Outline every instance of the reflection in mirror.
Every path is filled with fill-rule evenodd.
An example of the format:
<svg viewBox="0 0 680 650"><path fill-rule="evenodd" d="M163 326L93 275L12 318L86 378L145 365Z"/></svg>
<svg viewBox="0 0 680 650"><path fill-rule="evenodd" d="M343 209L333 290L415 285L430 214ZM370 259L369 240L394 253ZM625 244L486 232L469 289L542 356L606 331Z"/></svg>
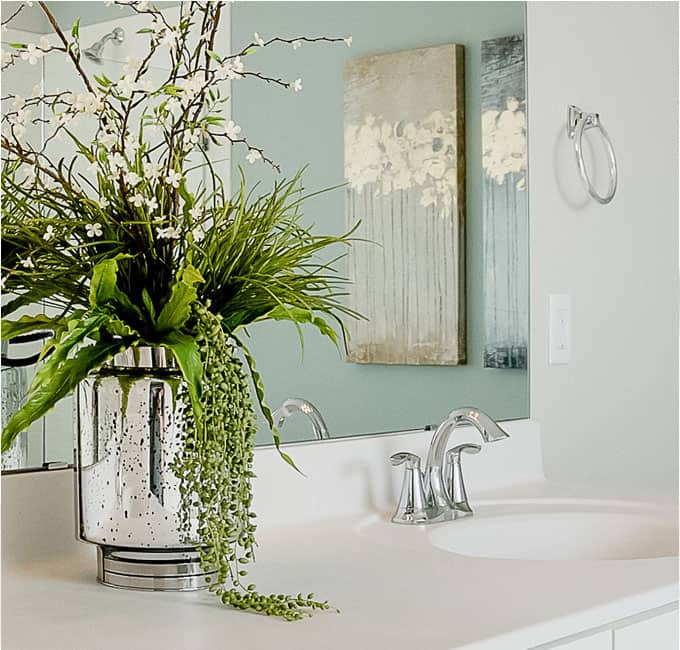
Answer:
<svg viewBox="0 0 680 650"><path fill-rule="evenodd" d="M234 84L232 115L245 132L254 134L287 171L309 165L304 177L307 192L348 183L345 187L318 195L304 204L307 221L335 235L361 219L358 235L380 245L357 242L339 268L353 280L348 297L371 320L348 324L353 345L375 350L391 337L403 344L394 358L333 350L312 327L304 327L304 351L295 328L282 323L259 323L249 328L249 344L263 378L269 404L275 408L293 394L315 404L333 437L421 428L442 421L453 408L472 403L499 420L528 417L528 236L523 3L451 2L257 2L232 5L232 37L235 47L257 33L326 33L330 24L337 33L352 35L351 48L315 50L313 58L299 57L299 51L258 50L257 58L275 77L294 68L304 84L301 93L282 93L275 103L265 89L253 84ZM314 440L314 429L301 418L282 427L283 441ZM234 174L241 163L251 179L255 173L266 186L274 176L251 166L234 151ZM262 424L257 440L265 445L272 437ZM432 355L420 354L432 340L439 346ZM456 284L456 272L464 263L464 283ZM457 360L453 344L463 338Z"/></svg>
<svg viewBox="0 0 680 650"><path fill-rule="evenodd" d="M231 40L235 50L252 41L252 35L351 34L350 47L319 49L311 56L298 56L299 45L256 50L257 67L272 76L300 76L301 92L278 92L246 79L233 83L230 110L234 121L280 164L286 177L308 164L303 178L307 193L344 185L306 200L305 223L317 225L320 232L338 235L360 220L357 237L377 243L355 242L350 256L335 264L352 282L347 299L370 319L351 326L352 341L377 348L390 331L402 341L401 357L365 357L332 348L314 328L302 326L304 349L295 326L264 321L248 328L248 344L263 378L267 398L285 442L422 428L439 422L455 407L473 403L496 419L528 417L528 240L524 44L524 2L256 2L231 5ZM90 52L82 65L116 80L123 75L127 58L138 54L140 20L127 9L95 2L63 3L48 3L64 25L81 16L80 38ZM10 455L3 456L3 469L38 466L51 461L70 461L72 454L72 401L70 397L24 435ZM47 56L40 64L2 71L3 94L27 95L40 83L46 92L74 87L70 68ZM2 423L19 402L35 369L2 365ZM236 150L231 161L220 150L222 177L237 179L242 166L250 185L270 186L275 175L263 165L251 164ZM3 50L12 42L32 42L51 32L40 12L23 14L20 29L3 32ZM456 45L451 62L438 58L435 73L418 66L419 52L440 50ZM413 356L417 347L433 338L447 351L456 342L456 356ZM389 85L391 55L406 52L394 86ZM347 140L347 123L362 126L364 139ZM271 444L271 434L261 418L257 443ZM21 355L39 352L40 342L21 344ZM49 155L59 158L60 141L50 142ZM383 82L383 93L372 95L365 87ZM408 199L413 209L398 213L393 207ZM3 347L3 357L14 354L15 343ZM3 21L15 3L2 3ZM11 109L11 100L3 101L3 113ZM88 137L84 121L77 134ZM30 137L41 138L38 126Z"/></svg>

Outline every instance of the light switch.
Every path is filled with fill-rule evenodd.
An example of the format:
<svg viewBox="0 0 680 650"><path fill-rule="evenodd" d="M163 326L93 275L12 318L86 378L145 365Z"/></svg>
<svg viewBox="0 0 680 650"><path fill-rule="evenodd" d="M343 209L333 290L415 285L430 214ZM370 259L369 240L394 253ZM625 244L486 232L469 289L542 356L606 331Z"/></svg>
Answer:
<svg viewBox="0 0 680 650"><path fill-rule="evenodd" d="M569 363L571 355L571 299L569 294L550 294L549 299L550 320L549 333L549 363L552 365Z"/></svg>

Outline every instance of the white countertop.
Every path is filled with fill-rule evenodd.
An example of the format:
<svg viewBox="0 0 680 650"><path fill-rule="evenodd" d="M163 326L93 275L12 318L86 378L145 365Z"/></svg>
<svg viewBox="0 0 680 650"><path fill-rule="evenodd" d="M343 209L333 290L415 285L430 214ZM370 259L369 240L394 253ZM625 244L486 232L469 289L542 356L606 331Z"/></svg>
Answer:
<svg viewBox="0 0 680 650"><path fill-rule="evenodd" d="M262 591L313 592L339 608L341 613L323 612L301 622L288 623L257 615L230 611L208 593L148 593L113 589L95 583L95 549L81 544L71 558L8 568L3 573L2 647L8 650L150 650L212 650L217 647L259 650L282 648L293 650L368 648L451 650L455 648L513 650L526 648L667 604L677 599L677 559L581 562L495 560L468 558L435 549L424 542L422 529L392 526L389 533L367 534L361 530L371 518L347 517L295 526L260 530L260 548L253 577Z"/></svg>
<svg viewBox="0 0 680 650"><path fill-rule="evenodd" d="M40 479L28 477L3 477L2 650L211 650L228 647L238 650L345 650L349 648L399 650L522 650L678 601L678 558L619 561L531 561L470 558L436 549L428 543L423 528L388 524L385 513L393 509L398 480L384 461L394 450L406 448L420 453L428 437L410 435L295 449L295 458L311 473L308 480L290 472L274 453L257 451L256 472L269 478L256 485L259 552L251 577L262 592L311 593L339 608L342 612L321 612L295 623L227 609L212 594L141 592L114 589L96 583L95 547L75 542L72 530L71 471ZM487 500L579 496L574 486L558 486L542 480L536 431L526 424L516 424L512 430L514 445L489 446L484 463L469 463L469 490L473 507ZM518 474L505 485L498 479L505 466ZM596 497L591 489L582 487L581 496ZM520 474L531 478L525 485L516 480ZM291 512L298 515L294 525L286 521ZM597 497L622 497L615 491ZM532 459L520 468L518 459ZM39 488L39 497L27 492ZM38 498L43 510L35 511Z"/></svg>

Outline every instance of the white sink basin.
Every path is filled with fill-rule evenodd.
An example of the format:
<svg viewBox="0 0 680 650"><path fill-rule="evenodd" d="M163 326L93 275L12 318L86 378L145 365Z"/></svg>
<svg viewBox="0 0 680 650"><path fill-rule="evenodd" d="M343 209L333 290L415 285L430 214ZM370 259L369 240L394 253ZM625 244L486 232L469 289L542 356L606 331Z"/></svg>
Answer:
<svg viewBox="0 0 680 650"><path fill-rule="evenodd" d="M521 502L498 503L477 506L473 517L430 526L427 530L430 543L437 548L461 555L486 558L534 560L628 560L678 556L678 529L676 510L615 501L565 500L529 500Z"/></svg>

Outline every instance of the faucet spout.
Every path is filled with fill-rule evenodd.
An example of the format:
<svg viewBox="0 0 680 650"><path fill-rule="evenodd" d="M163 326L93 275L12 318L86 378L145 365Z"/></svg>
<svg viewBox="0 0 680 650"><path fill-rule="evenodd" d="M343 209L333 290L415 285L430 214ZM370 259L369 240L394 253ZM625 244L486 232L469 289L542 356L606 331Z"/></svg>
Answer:
<svg viewBox="0 0 680 650"><path fill-rule="evenodd" d="M307 416L311 422L315 438L319 440L330 439L330 434L327 425L319 410L310 402L302 398L289 398L271 415L276 427L281 428L287 418L295 412L299 412Z"/></svg>
<svg viewBox="0 0 680 650"><path fill-rule="evenodd" d="M425 472L426 484L429 490L428 499L436 517L443 514L448 518L456 508L444 485L443 473L444 467L444 458L447 444L455 429L461 424L470 424L477 429L485 443L497 441L510 436L488 415L475 408L466 407L452 411L449 415L439 426L435 432L430 445L426 461Z"/></svg>

